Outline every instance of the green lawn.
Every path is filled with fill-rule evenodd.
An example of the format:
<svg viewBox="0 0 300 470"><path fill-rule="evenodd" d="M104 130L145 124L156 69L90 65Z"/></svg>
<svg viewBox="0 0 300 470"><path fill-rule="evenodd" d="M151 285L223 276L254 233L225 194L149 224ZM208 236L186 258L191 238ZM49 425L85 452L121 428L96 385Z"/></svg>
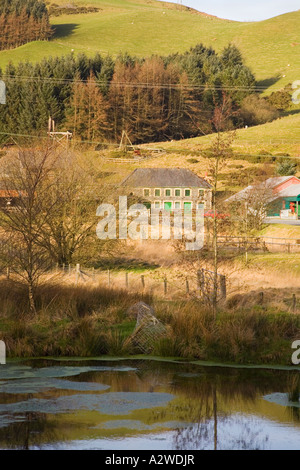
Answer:
<svg viewBox="0 0 300 470"><path fill-rule="evenodd" d="M45 56L66 54L73 49L75 53L83 51L91 55L98 51L103 54L117 55L122 50L138 56L145 56L153 54L166 54L183 51L200 42L213 46L218 52L231 41L240 48L247 62L263 85L273 90L300 78L300 10L260 22L244 23L225 20L187 10L180 9L180 5L154 1L120 0L93 0L89 2L85 0L78 0L76 4L90 4L102 9L96 13L60 16L51 18L51 24L57 28L54 37L50 42L34 42L13 50L0 52L0 67L4 66L10 61L31 60L36 61Z"/></svg>

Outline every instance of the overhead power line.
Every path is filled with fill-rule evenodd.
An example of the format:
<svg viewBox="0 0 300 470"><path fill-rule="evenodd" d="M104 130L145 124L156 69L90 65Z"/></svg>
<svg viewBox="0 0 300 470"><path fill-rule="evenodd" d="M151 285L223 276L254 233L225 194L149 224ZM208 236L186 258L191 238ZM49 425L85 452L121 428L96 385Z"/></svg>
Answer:
<svg viewBox="0 0 300 470"><path fill-rule="evenodd" d="M270 88L269 86L253 85L255 86L222 85L200 84L202 85L175 83L166 83L144 82L132 82L116 81L112 80L108 81L95 79L91 82L87 79L80 80L82 79L66 78L45 77L35 76L12 76L2 74L0 78L7 82L17 82L19 81L24 82L41 83L39 82L62 84L90 84L94 84L112 87L121 86L119 87L140 88L164 88L169 89L169 88L193 90L196 89L207 91L211 90L216 91L214 90L245 91L249 90L256 91L264 91ZM275 91L283 90L283 87L279 87L271 89Z"/></svg>

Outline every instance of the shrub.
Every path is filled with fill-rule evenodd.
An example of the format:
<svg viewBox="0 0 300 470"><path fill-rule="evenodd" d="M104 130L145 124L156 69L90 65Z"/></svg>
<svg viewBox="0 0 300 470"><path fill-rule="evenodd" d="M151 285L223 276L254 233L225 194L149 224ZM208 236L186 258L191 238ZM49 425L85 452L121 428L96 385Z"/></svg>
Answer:
<svg viewBox="0 0 300 470"><path fill-rule="evenodd" d="M254 94L252 94L245 98L242 102L241 109L240 107L239 115L243 121L244 125L251 125L249 126L257 125L272 121L279 117L279 113L277 109L273 106L265 99L261 98Z"/></svg>
<svg viewBox="0 0 300 470"><path fill-rule="evenodd" d="M291 160L285 160L281 162L276 166L276 171L278 175L283 176L291 176L296 174L297 170L297 163Z"/></svg>

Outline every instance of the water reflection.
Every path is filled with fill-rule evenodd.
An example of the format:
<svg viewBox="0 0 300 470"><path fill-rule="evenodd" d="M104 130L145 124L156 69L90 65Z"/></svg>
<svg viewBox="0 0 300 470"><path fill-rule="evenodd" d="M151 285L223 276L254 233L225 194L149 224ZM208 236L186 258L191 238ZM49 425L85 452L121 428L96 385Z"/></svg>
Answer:
<svg viewBox="0 0 300 470"><path fill-rule="evenodd" d="M285 394L290 401L299 401L300 380L298 371L253 370L207 367L190 364L135 360L121 361L108 361L63 362L49 361L28 361L21 364L22 375L15 370L1 370L0 387L0 447L24 449L37 448L59 448L63 445L73 445L77 448L88 448L89 444L95 448L103 449L118 445L133 445L135 449L143 448L154 449L155 436L166 449L182 450L219 449L259 449L272 448L276 445L285 446L289 435L289 445L296 447L300 437L299 416L299 406L284 406L262 398L274 394Z"/></svg>

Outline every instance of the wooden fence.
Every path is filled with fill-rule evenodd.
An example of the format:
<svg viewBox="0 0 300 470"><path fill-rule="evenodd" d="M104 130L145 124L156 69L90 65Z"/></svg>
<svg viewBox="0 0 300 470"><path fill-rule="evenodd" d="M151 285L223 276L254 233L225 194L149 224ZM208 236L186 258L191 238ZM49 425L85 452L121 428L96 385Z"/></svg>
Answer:
<svg viewBox="0 0 300 470"><path fill-rule="evenodd" d="M246 251L246 248L248 251L265 252L267 251L272 252L280 252L293 253L300 252L300 239L294 238L268 237L257 237L235 236L218 236L218 246L230 249L241 251ZM213 242L206 236L206 246Z"/></svg>

